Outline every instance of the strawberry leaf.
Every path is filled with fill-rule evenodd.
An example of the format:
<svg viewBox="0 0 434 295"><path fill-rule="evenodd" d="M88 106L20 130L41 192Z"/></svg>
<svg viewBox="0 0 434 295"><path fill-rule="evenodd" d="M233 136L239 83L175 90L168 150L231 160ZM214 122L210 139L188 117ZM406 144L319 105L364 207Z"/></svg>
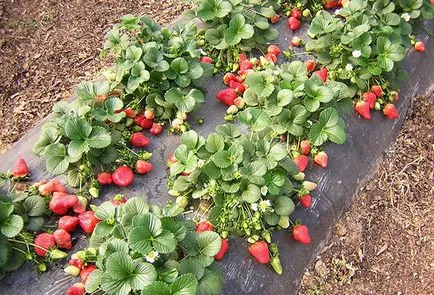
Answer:
<svg viewBox="0 0 434 295"><path fill-rule="evenodd" d="M258 201L261 197L261 191L259 187L253 184L249 184L246 189L246 190L243 191L241 197L243 201L250 203L254 203Z"/></svg>
<svg viewBox="0 0 434 295"><path fill-rule="evenodd" d="M224 149L225 145L223 138L219 135L215 133L211 133L206 140L206 150L211 153L213 154L219 151Z"/></svg>
<svg viewBox="0 0 434 295"><path fill-rule="evenodd" d="M163 295L172 294L170 290L170 289L169 285L165 283L160 281L156 281L147 286L143 289L141 294L144 295L150 294L157 295Z"/></svg>
<svg viewBox="0 0 434 295"><path fill-rule="evenodd" d="M275 200L274 204L275 212L278 215L283 216L287 216L291 215L295 208L293 201L288 197L284 196L280 196Z"/></svg>
<svg viewBox="0 0 434 295"><path fill-rule="evenodd" d="M198 283L196 278L194 274L188 273L190 274L186 274L179 277L171 284L170 289L170 294L183 295L197 294L196 293Z"/></svg>
<svg viewBox="0 0 434 295"><path fill-rule="evenodd" d="M220 250L221 244L221 239L218 233L210 231L204 231L206 232L202 232L197 235L197 245L199 253L203 255L212 257L216 255Z"/></svg>
<svg viewBox="0 0 434 295"><path fill-rule="evenodd" d="M8 238L12 238L19 234L23 228L24 226L24 222L22 217L18 215L12 214L2 224L0 228L2 234Z"/></svg>

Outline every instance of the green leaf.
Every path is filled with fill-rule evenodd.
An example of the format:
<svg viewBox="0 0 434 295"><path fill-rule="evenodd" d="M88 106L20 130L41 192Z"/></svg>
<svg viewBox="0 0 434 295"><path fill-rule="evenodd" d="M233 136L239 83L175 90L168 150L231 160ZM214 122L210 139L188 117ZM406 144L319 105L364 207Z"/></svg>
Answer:
<svg viewBox="0 0 434 295"><path fill-rule="evenodd" d="M303 125L306 121L310 113L301 105L295 105L290 110L284 109L278 117L278 121L280 125L284 126L289 133L295 136L302 136L304 130Z"/></svg>
<svg viewBox="0 0 434 295"><path fill-rule="evenodd" d="M216 152L224 149L225 145L223 137L215 133L211 133L208 137L206 141L206 150L211 153L216 153Z"/></svg>
<svg viewBox="0 0 434 295"><path fill-rule="evenodd" d="M141 294L144 295L151 295L149 294L156 295L164 295L171 294L171 293L169 285L163 282L159 281L156 281L147 286L143 289Z"/></svg>
<svg viewBox="0 0 434 295"><path fill-rule="evenodd" d="M241 197L243 201L250 203L254 203L258 201L261 197L261 191L259 187L253 184L249 184L246 190L243 191Z"/></svg>
<svg viewBox="0 0 434 295"><path fill-rule="evenodd" d="M233 15L229 23L229 26L225 33L225 40L228 45L233 46L239 44L242 39L248 39L254 36L254 29L250 24L246 24L245 21L245 17L240 13Z"/></svg>
<svg viewBox="0 0 434 295"><path fill-rule="evenodd" d="M95 216L99 219L104 221L112 218L115 217L116 207L109 201L107 201L98 206L95 212Z"/></svg>
<svg viewBox="0 0 434 295"><path fill-rule="evenodd" d="M142 254L142 255L146 255L148 253L153 250L150 240L152 236L150 231L148 228L144 227L134 227L131 231L128 236L128 242L130 246L131 249Z"/></svg>
<svg viewBox="0 0 434 295"><path fill-rule="evenodd" d="M221 246L221 239L218 233L209 231L205 231L205 232L198 233L197 240L197 244L199 252L203 255L204 255L212 257L216 255L220 250Z"/></svg>
<svg viewBox="0 0 434 295"><path fill-rule="evenodd" d="M181 143L185 145L188 149L193 150L195 150L197 147L199 141L199 137L197 133L193 130L189 130L191 131L185 132L181 135Z"/></svg>
<svg viewBox="0 0 434 295"><path fill-rule="evenodd" d="M196 275L189 273L191 274L186 274L179 277L171 284L170 289L170 294L177 295L189 295L196 294L196 293L198 282L195 276Z"/></svg>
<svg viewBox="0 0 434 295"><path fill-rule="evenodd" d="M34 196L29 196L24 202L24 206L26 209L26 215L34 217L43 215L47 210L45 199L40 196L36 195L32 195Z"/></svg>
<svg viewBox="0 0 434 295"><path fill-rule="evenodd" d="M114 225L112 225L106 222L107 221L102 221L97 224L94 231L95 235L102 237L104 237L112 233L114 229Z"/></svg>
<svg viewBox="0 0 434 295"><path fill-rule="evenodd" d="M224 150L219 150L221 151L216 152L213 157L213 160L216 166L220 168L226 168L230 166L232 164L230 159L231 155L228 151Z"/></svg>
<svg viewBox="0 0 434 295"><path fill-rule="evenodd" d="M278 144L278 143L274 145L271 148L267 157L270 161L275 161L277 162L285 158L288 154L288 152L286 148L283 144Z"/></svg>
<svg viewBox="0 0 434 295"><path fill-rule="evenodd" d="M293 91L288 89L282 89L284 90L280 90L277 95L277 105L282 107L287 105L290 104L294 96L293 93Z"/></svg>
<svg viewBox="0 0 434 295"><path fill-rule="evenodd" d="M9 217L1 226L1 233L5 236L9 238L13 238L14 237L20 233L24 226L24 222L21 216L13 214L9 216Z"/></svg>
<svg viewBox="0 0 434 295"><path fill-rule="evenodd" d="M225 125L220 125L216 127L216 132L224 137L232 139L239 137L241 134L237 126L233 124L223 124Z"/></svg>
<svg viewBox="0 0 434 295"><path fill-rule="evenodd" d="M133 217L144 214L149 212L149 206L145 199L138 197L134 197L130 199L125 203L122 218L122 223L126 226L127 226L131 225Z"/></svg>
<svg viewBox="0 0 434 295"><path fill-rule="evenodd" d="M69 166L69 159L67 155L66 149L64 145L60 143L56 143L51 145L46 148L44 155L46 158L46 167L49 172L55 175L59 175L65 173Z"/></svg>
<svg viewBox="0 0 434 295"><path fill-rule="evenodd" d="M157 237L152 241L153 248L158 252L161 253L169 253L173 252L176 248L177 244L177 240L175 238L174 234L169 231L165 230L163 230L163 232Z"/></svg>
<svg viewBox="0 0 434 295"><path fill-rule="evenodd" d="M246 125L250 127L251 129L252 130L258 132L263 130L267 127L269 126L269 121L270 119L268 115L265 111L258 109L254 108L256 109L247 109L239 113L239 119L241 123Z"/></svg>
<svg viewBox="0 0 434 295"><path fill-rule="evenodd" d="M328 139L338 144L341 144L345 142L346 138L345 129L340 125L339 115L336 109L329 107L321 112L320 117L318 122L312 125L309 135L310 140L314 145L319 146L328 140Z"/></svg>
<svg viewBox="0 0 434 295"><path fill-rule="evenodd" d="M179 265L179 271L180 275L191 273L195 275L198 280L200 280L203 276L205 272L205 268L201 265L195 260L190 257L185 258L187 259L182 260L180 264Z"/></svg>
<svg viewBox="0 0 434 295"><path fill-rule="evenodd" d="M293 201L288 197L284 196L279 196L274 203L275 213L281 216L287 216L291 215L295 208Z"/></svg>
<svg viewBox="0 0 434 295"><path fill-rule="evenodd" d="M91 132L87 141L90 147L98 149L104 148L110 145L111 143L111 138L110 134L105 128L97 126L93 126L92 128L92 132Z"/></svg>
<svg viewBox="0 0 434 295"><path fill-rule="evenodd" d="M232 5L229 2L220 0L204 0L198 8L197 12L197 16L204 21L213 20L217 18L222 18L229 14L232 9Z"/></svg>
<svg viewBox="0 0 434 295"><path fill-rule="evenodd" d="M98 289L100 284L101 284L101 279L102 271L98 269L97 269L93 271L92 272L88 277L85 283L86 292L89 293L93 293Z"/></svg>
<svg viewBox="0 0 434 295"><path fill-rule="evenodd" d="M161 220L155 215L151 213L145 213L147 214L143 214L135 216L132 221L133 221L133 225L136 227L143 227L147 228L150 233L153 237L155 237L161 234L163 230Z"/></svg>

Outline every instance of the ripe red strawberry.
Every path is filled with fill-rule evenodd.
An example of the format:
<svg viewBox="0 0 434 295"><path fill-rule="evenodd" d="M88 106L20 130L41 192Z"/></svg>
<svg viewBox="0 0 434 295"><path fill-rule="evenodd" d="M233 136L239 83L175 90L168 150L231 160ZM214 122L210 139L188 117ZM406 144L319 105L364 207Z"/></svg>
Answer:
<svg viewBox="0 0 434 295"><path fill-rule="evenodd" d="M247 56L243 53L240 53L238 58L238 62L241 64L243 62L247 60Z"/></svg>
<svg viewBox="0 0 434 295"><path fill-rule="evenodd" d="M237 92L242 94L246 90L246 86L243 83L237 82L233 80L234 81L230 81L229 86L231 88L236 90Z"/></svg>
<svg viewBox="0 0 434 295"><path fill-rule="evenodd" d="M271 18L271 23L274 24L278 22L280 18L280 16L276 14L276 15Z"/></svg>
<svg viewBox="0 0 434 295"><path fill-rule="evenodd" d="M313 74L315 74L319 76L324 83L327 81L328 72L327 68L323 68L319 70L314 72Z"/></svg>
<svg viewBox="0 0 434 295"><path fill-rule="evenodd" d="M326 153L322 151L315 155L314 160L315 163L324 168L326 168L328 164L328 157Z"/></svg>
<svg viewBox="0 0 434 295"><path fill-rule="evenodd" d="M268 53L265 55L265 59L269 62L275 64L277 63L277 59L276 55Z"/></svg>
<svg viewBox="0 0 434 295"><path fill-rule="evenodd" d="M300 19L302 15L299 9L295 7L294 7L291 12L291 17L293 17L297 19Z"/></svg>
<svg viewBox="0 0 434 295"><path fill-rule="evenodd" d="M296 225L293 229L293 236L295 240L301 243L305 244L309 244L311 243L311 239L309 235L308 228L307 226L300 224L298 225Z"/></svg>
<svg viewBox="0 0 434 295"><path fill-rule="evenodd" d="M308 155L310 151L310 141L308 140L304 140L300 142L300 149L302 154L304 155Z"/></svg>
<svg viewBox="0 0 434 295"><path fill-rule="evenodd" d="M294 17L290 17L288 20L288 26L290 30L295 31L299 29L301 25L300 21L296 18Z"/></svg>
<svg viewBox="0 0 434 295"><path fill-rule="evenodd" d="M118 206L121 204L123 204L127 202L127 198L123 195L121 194L116 195L112 200L109 201L113 204L113 205Z"/></svg>
<svg viewBox="0 0 434 295"><path fill-rule="evenodd" d="M58 192L54 192L52 197L49 203L49 207L52 212L58 215L65 215L71 207L72 208L78 201L78 200L77 196L73 195L69 195L65 193Z"/></svg>
<svg viewBox="0 0 434 295"><path fill-rule="evenodd" d="M299 200L302 206L306 208L310 208L312 204L312 199L311 195L307 194L309 195L304 195L299 197Z"/></svg>
<svg viewBox="0 0 434 295"><path fill-rule="evenodd" d="M55 186L53 182L50 181L46 183L41 185L38 187L39 193L42 196L49 196L54 190Z"/></svg>
<svg viewBox="0 0 434 295"><path fill-rule="evenodd" d="M399 96L398 92L394 91L391 91L390 94L392 97L394 101L398 101L399 97Z"/></svg>
<svg viewBox="0 0 434 295"><path fill-rule="evenodd" d="M363 93L362 97L364 101L368 102L370 110L371 109L373 109L377 100L377 95L372 92L366 92L364 93Z"/></svg>
<svg viewBox="0 0 434 295"><path fill-rule="evenodd" d="M72 247L72 243L70 234L65 230L63 229L56 229L58 230L54 231L53 236L57 245L59 249L71 249Z"/></svg>
<svg viewBox="0 0 434 295"><path fill-rule="evenodd" d="M277 58L281 52L280 48L278 46L271 44L273 45L269 45L267 49L267 53L272 54L274 54Z"/></svg>
<svg viewBox="0 0 434 295"><path fill-rule="evenodd" d="M262 264L266 264L270 262L270 259L268 245L265 241L258 241L253 244L249 246L249 252L258 262Z"/></svg>
<svg viewBox="0 0 434 295"><path fill-rule="evenodd" d="M103 102L106 100L107 96L106 94L100 94L102 95L97 95L95 98L96 102L102 103Z"/></svg>
<svg viewBox="0 0 434 295"><path fill-rule="evenodd" d="M29 175L30 173L29 169L25 161L22 157L20 157L15 164L14 168L11 171L12 176L15 177L19 178L24 177Z"/></svg>
<svg viewBox="0 0 434 295"><path fill-rule="evenodd" d="M128 108L123 111L125 113L126 117L131 118L135 118L137 114L137 111L136 111L131 108Z"/></svg>
<svg viewBox="0 0 434 295"><path fill-rule="evenodd" d="M102 185L106 185L111 184L113 183L112 176L112 174L107 172L102 172L98 174L97 178L98 182Z"/></svg>
<svg viewBox="0 0 434 295"><path fill-rule="evenodd" d="M305 62L306 69L310 72L313 72L315 69L317 65L317 62L314 60L309 60Z"/></svg>
<svg viewBox="0 0 434 295"><path fill-rule="evenodd" d="M169 156L169 157L167 161L167 167L169 167L173 164L179 162L179 160L175 157L173 153L172 152Z"/></svg>
<svg viewBox="0 0 434 295"><path fill-rule="evenodd" d="M86 292L85 287L83 283L76 283L67 289L66 294L67 295L84 295Z"/></svg>
<svg viewBox="0 0 434 295"><path fill-rule="evenodd" d="M74 216L64 216L60 218L58 222L58 228L61 229L66 230L64 231L70 232L74 231L76 227L78 224L78 217Z"/></svg>
<svg viewBox="0 0 434 295"><path fill-rule="evenodd" d="M371 119L370 110L370 108L369 103L363 100L361 100L355 104L355 109L364 119L369 120Z"/></svg>
<svg viewBox="0 0 434 295"><path fill-rule="evenodd" d="M213 226L210 222L206 221L202 221L196 224L196 232L199 233L206 231L213 231Z"/></svg>
<svg viewBox="0 0 434 295"><path fill-rule="evenodd" d="M82 213L86 211L86 209L88 202L87 198L86 198L82 196L77 196L78 200L78 202L72 207L74 212L78 214Z"/></svg>
<svg viewBox="0 0 434 295"><path fill-rule="evenodd" d="M155 136L156 136L162 133L163 129L162 125L158 123L153 123L153 124L150 130L149 129L150 134L154 135Z"/></svg>
<svg viewBox="0 0 434 295"><path fill-rule="evenodd" d="M212 64L213 62L213 61L210 57L206 56L202 56L204 57L201 57L200 62L203 63Z"/></svg>
<svg viewBox="0 0 434 295"><path fill-rule="evenodd" d="M136 132L131 135L130 142L132 146L137 147L144 148L142 147L147 147L151 142L144 134L140 132Z"/></svg>
<svg viewBox="0 0 434 295"><path fill-rule="evenodd" d="M222 239L220 251L214 256L215 260L222 260L227 252L228 252L229 248L229 243L227 239Z"/></svg>
<svg viewBox="0 0 434 295"><path fill-rule="evenodd" d="M113 183L117 185L118 186L124 187L128 186L132 184L134 180L134 174L131 168L127 166L123 165L116 169L112 176Z"/></svg>
<svg viewBox="0 0 434 295"><path fill-rule="evenodd" d="M426 49L424 43L420 41L419 41L415 43L414 47L416 51L420 52L424 52Z"/></svg>
<svg viewBox="0 0 434 295"><path fill-rule="evenodd" d="M391 104L386 104L383 110L384 115L385 115L390 119L394 119L398 117L398 112L395 107L395 105Z"/></svg>
<svg viewBox="0 0 434 295"><path fill-rule="evenodd" d="M229 85L230 82L235 80L236 78L235 74L231 73L227 73L227 75L226 73L223 79L224 83L224 84Z"/></svg>
<svg viewBox="0 0 434 295"><path fill-rule="evenodd" d="M100 221L95 215L96 214L92 211L87 211L78 215L79 223L80 226L86 233L91 234L95 228L96 226Z"/></svg>
<svg viewBox="0 0 434 295"><path fill-rule="evenodd" d="M220 91L216 94L216 98L222 102L224 104L229 106L234 104L234 100L237 96L237 94L236 90L231 88L228 88Z"/></svg>
<svg viewBox="0 0 434 295"><path fill-rule="evenodd" d="M135 168L138 174L145 174L151 171L152 171L153 167L154 166L150 163L144 160L138 160L135 165Z"/></svg>
<svg viewBox="0 0 434 295"><path fill-rule="evenodd" d="M240 62L239 67L240 71L244 71L246 70L253 69L254 65L248 60L243 60L245 61Z"/></svg>
<svg viewBox="0 0 434 295"><path fill-rule="evenodd" d="M34 244L35 244L34 248L35 252L38 256L44 257L46 255L47 251L54 247L55 247L56 244L55 239L53 235L48 233L41 233L35 237Z"/></svg>
<svg viewBox="0 0 434 295"><path fill-rule="evenodd" d="M383 96L383 92L382 87L378 85L375 85L371 87L371 92L375 94L377 97L381 97Z"/></svg>
<svg viewBox="0 0 434 295"><path fill-rule="evenodd" d="M338 4L336 0L326 0L324 6L325 9L331 9L336 8Z"/></svg>
<svg viewBox="0 0 434 295"><path fill-rule="evenodd" d="M56 179L53 179L49 181L53 183L53 192L64 192L62 193L66 192L65 186L62 184Z"/></svg>
<svg viewBox="0 0 434 295"><path fill-rule="evenodd" d="M300 172L304 172L308 165L308 157L305 155L298 155L298 156L294 158L294 161L297 166L297 167Z"/></svg>
<svg viewBox="0 0 434 295"><path fill-rule="evenodd" d="M154 111L150 110L146 110L144 114L145 114L145 118L149 120L153 120L155 116L155 115Z"/></svg>
<svg viewBox="0 0 434 295"><path fill-rule="evenodd" d="M293 47L297 47L300 46L302 40L297 36L294 36L291 40L291 44Z"/></svg>
<svg viewBox="0 0 434 295"><path fill-rule="evenodd" d="M93 271L97 269L95 265L91 264L82 269L80 273L80 277L82 281L82 283L86 283L87 280L90 275Z"/></svg>
<svg viewBox="0 0 434 295"><path fill-rule="evenodd" d="M140 125L141 125L142 120L145 118L145 114L143 112L137 115L136 116L134 119L135 124Z"/></svg>
<svg viewBox="0 0 434 295"><path fill-rule="evenodd" d="M150 129L153 125L154 124L153 120L148 119L144 118L145 119L141 120L140 125L143 129Z"/></svg>
<svg viewBox="0 0 434 295"><path fill-rule="evenodd" d="M69 260L69 264L78 268L81 270L83 267L84 269L84 263L82 259L78 258L72 258ZM74 257L74 254L73 255Z"/></svg>

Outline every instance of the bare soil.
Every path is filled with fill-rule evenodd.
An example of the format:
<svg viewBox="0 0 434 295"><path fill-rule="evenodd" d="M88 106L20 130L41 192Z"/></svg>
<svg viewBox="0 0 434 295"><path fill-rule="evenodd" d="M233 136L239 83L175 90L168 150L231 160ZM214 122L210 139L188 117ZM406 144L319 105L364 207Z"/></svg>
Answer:
<svg viewBox="0 0 434 295"><path fill-rule="evenodd" d="M56 101L69 98L77 82L95 77L102 66L102 61L98 58L104 39L104 35L119 18L127 14L141 15L148 14L161 24L168 24L188 6L178 0L61 0L0 0L0 156L9 147L50 112L53 105Z"/></svg>
<svg viewBox="0 0 434 295"><path fill-rule="evenodd" d="M336 225L333 235L316 261L304 275L300 294L406 294L413 295L434 294L434 116L434 97L415 99L413 113L407 118L395 144L385 155L384 159L369 182L359 191L356 201L351 208Z"/></svg>

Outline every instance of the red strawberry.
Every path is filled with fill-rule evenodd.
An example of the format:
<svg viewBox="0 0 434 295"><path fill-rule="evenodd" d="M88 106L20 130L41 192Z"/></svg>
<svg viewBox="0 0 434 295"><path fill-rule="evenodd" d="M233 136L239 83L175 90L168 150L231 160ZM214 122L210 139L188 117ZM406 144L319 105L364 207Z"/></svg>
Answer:
<svg viewBox="0 0 434 295"><path fill-rule="evenodd" d="M148 119L144 118L145 119L141 120L140 125L143 129L150 129L153 125L153 120Z"/></svg>
<svg viewBox="0 0 434 295"><path fill-rule="evenodd" d="M81 270L84 266L84 263L82 259L78 258L72 258L69 260L69 264L78 268Z"/></svg>
<svg viewBox="0 0 434 295"><path fill-rule="evenodd" d="M337 7L337 1L335 0L326 0L324 6L325 9L332 9Z"/></svg>
<svg viewBox="0 0 434 295"><path fill-rule="evenodd" d="M290 17L288 20L288 26L290 30L295 31L299 29L301 25L300 21L296 18L294 17Z"/></svg>
<svg viewBox="0 0 434 295"><path fill-rule="evenodd" d="M224 76L223 80L226 85L229 85L230 82L235 80L236 78L235 74L231 73L228 73Z"/></svg>
<svg viewBox="0 0 434 295"><path fill-rule="evenodd" d="M310 72L313 72L315 70L317 63L315 60L309 60L305 62L306 69Z"/></svg>
<svg viewBox="0 0 434 295"><path fill-rule="evenodd" d="M295 240L301 243L305 244L309 244L311 243L311 239L309 235L308 228L307 226L300 224L298 225L296 225L293 229L293 236Z"/></svg>
<svg viewBox="0 0 434 295"><path fill-rule="evenodd" d="M72 208L78 201L78 200L77 196L73 195L69 195L65 193L58 192L54 192L52 197L49 203L49 207L52 212L58 215L65 215L71 207Z"/></svg>
<svg viewBox="0 0 434 295"><path fill-rule="evenodd" d="M86 209L88 202L87 198L81 196L77 196L78 200L78 201L73 207L73 211L78 214L82 213L86 211Z"/></svg>
<svg viewBox="0 0 434 295"><path fill-rule="evenodd" d="M51 194L54 191L55 185L52 181L50 181L46 183L41 185L38 187L39 193L42 196L47 196Z"/></svg>
<svg viewBox="0 0 434 295"><path fill-rule="evenodd" d="M291 12L291 17L293 17L297 19L301 18L302 15L299 9L295 7L294 7Z"/></svg>
<svg viewBox="0 0 434 295"><path fill-rule="evenodd" d="M278 22L280 18L280 16L278 15L276 15L271 18L271 23L274 24Z"/></svg>
<svg viewBox="0 0 434 295"><path fill-rule="evenodd" d="M142 120L145 118L145 114L143 112L139 114L134 118L134 120L135 124L140 125L141 125Z"/></svg>
<svg viewBox="0 0 434 295"><path fill-rule="evenodd" d="M136 132L131 135L130 142L132 146L137 147L144 148L142 147L147 147L151 142L144 134L140 132Z"/></svg>
<svg viewBox="0 0 434 295"><path fill-rule="evenodd" d="M243 62L247 60L247 56L243 53L240 53L238 58L238 62L241 64Z"/></svg>
<svg viewBox="0 0 434 295"><path fill-rule="evenodd" d="M277 63L277 59L276 55L268 53L265 55L265 59L269 62L275 64Z"/></svg>
<svg viewBox="0 0 434 295"><path fill-rule="evenodd" d="M135 118L137 114L137 111L136 111L131 108L128 108L123 111L125 113L126 117L131 118Z"/></svg>
<svg viewBox="0 0 434 295"><path fill-rule="evenodd" d="M85 287L83 283L76 283L67 289L66 294L67 295L84 295L86 292Z"/></svg>
<svg viewBox="0 0 434 295"><path fill-rule="evenodd" d="M324 168L326 168L328 164L328 157L326 153L322 151L315 155L314 160L315 163Z"/></svg>
<svg viewBox="0 0 434 295"><path fill-rule="evenodd" d="M391 91L390 94L392 97L394 101L398 101L399 97L399 96L398 92L394 91Z"/></svg>
<svg viewBox="0 0 434 295"><path fill-rule="evenodd" d="M308 163L308 157L305 155L300 155L295 158L294 159L295 164L296 164L298 169L300 172L304 172L307 167Z"/></svg>
<svg viewBox="0 0 434 295"><path fill-rule="evenodd" d="M204 57L201 57L200 62L203 63L212 64L213 62L213 61L210 57L206 56L202 56Z"/></svg>
<svg viewBox="0 0 434 295"><path fill-rule="evenodd" d="M173 153L172 152L169 156L169 157L167 161L167 166L169 167L173 164L179 162L179 160L175 157Z"/></svg>
<svg viewBox="0 0 434 295"><path fill-rule="evenodd" d="M150 163L144 160L138 160L135 165L135 168L138 174L145 174L151 171L152 171L153 167L154 166Z"/></svg>
<svg viewBox="0 0 434 295"><path fill-rule="evenodd" d="M304 140L300 142L300 149L302 154L307 155L309 154L311 146L310 148L310 141L308 140Z"/></svg>
<svg viewBox="0 0 434 295"><path fill-rule="evenodd" d="M311 195L303 195L305 196L301 196L300 195L299 200L302 206L306 208L310 208L312 204L312 199Z"/></svg>
<svg viewBox="0 0 434 295"><path fill-rule="evenodd" d="M146 110L144 114L145 114L145 118L149 120L153 120L155 116L155 113L151 110Z"/></svg>
<svg viewBox="0 0 434 295"><path fill-rule="evenodd" d="M78 223L78 217L74 216L64 216L60 218L58 222L58 228L61 229L66 230L64 231L70 232L74 231Z"/></svg>
<svg viewBox="0 0 434 295"><path fill-rule="evenodd" d="M254 66L253 65L249 60L245 60L241 62L240 63L239 67L241 71L252 69L253 69Z"/></svg>
<svg viewBox="0 0 434 295"><path fill-rule="evenodd" d="M249 252L258 262L262 264L266 264L269 263L270 259L268 245L265 241L258 241L253 244L249 246Z"/></svg>
<svg viewBox="0 0 434 295"><path fill-rule="evenodd" d="M163 129L162 125L157 123L153 123L153 124L150 130L149 131L152 135L156 136L162 133Z"/></svg>
<svg viewBox="0 0 434 295"><path fill-rule="evenodd" d="M80 226L86 233L91 234L95 228L96 226L100 221L95 215L96 214L92 211L87 211L78 215L79 223Z"/></svg>
<svg viewBox="0 0 434 295"><path fill-rule="evenodd" d="M56 244L55 239L53 235L48 233L42 233L38 235L37 235L34 241L35 246L34 247L35 253L39 256L43 257L46 255L47 251L54 247L55 247Z"/></svg>
<svg viewBox="0 0 434 295"><path fill-rule="evenodd" d="M234 81L230 81L229 86L230 88L234 89L238 92L242 94L246 90L246 86L243 84L239 82L237 82L233 80Z"/></svg>
<svg viewBox="0 0 434 295"><path fill-rule="evenodd" d="M267 53L272 54L274 54L277 58L281 52L280 48L278 46L274 45L269 45L267 49Z"/></svg>
<svg viewBox="0 0 434 295"><path fill-rule="evenodd" d="M394 119L398 117L398 113L395 107L395 105L391 104L386 104L383 110L384 115L385 115L390 119Z"/></svg>
<svg viewBox="0 0 434 295"><path fill-rule="evenodd" d="M112 174L107 172L102 172L98 174L97 178L98 182L102 185L106 185L111 184L113 183L112 176Z"/></svg>
<svg viewBox="0 0 434 295"><path fill-rule="evenodd" d="M364 92L362 96L364 101L368 102L370 110L371 109L373 109L377 100L377 95L372 92Z"/></svg>
<svg viewBox="0 0 434 295"><path fill-rule="evenodd" d="M123 204L127 202L127 198L123 195L121 194L119 194L115 196L111 201L112 204L116 206L120 206L118 205Z"/></svg>
<svg viewBox="0 0 434 295"><path fill-rule="evenodd" d="M206 221L202 221L196 224L196 232L199 233L206 231L213 231L213 226L210 222Z"/></svg>
<svg viewBox="0 0 434 295"><path fill-rule="evenodd" d="M363 100L361 100L355 104L355 109L364 119L369 120L371 119L370 110L370 108L369 103Z"/></svg>
<svg viewBox="0 0 434 295"><path fill-rule="evenodd" d="M294 36L291 40L291 44L293 47L297 47L300 46L302 40L297 36Z"/></svg>
<svg viewBox="0 0 434 295"><path fill-rule="evenodd" d="M234 104L234 100L237 96L237 94L236 90L231 88L228 88L220 91L216 94L216 98L222 102L224 104L229 106Z"/></svg>
<svg viewBox="0 0 434 295"><path fill-rule="evenodd" d="M28 167L25 161L22 157L20 157L15 164L14 168L11 171L12 176L17 178L24 177L30 174L29 168Z"/></svg>
<svg viewBox="0 0 434 295"><path fill-rule="evenodd" d="M324 83L327 81L328 72L327 68L323 68L319 70L314 72L314 74L318 75Z"/></svg>
<svg viewBox="0 0 434 295"><path fill-rule="evenodd" d="M416 51L420 52L424 52L426 49L424 43L420 41L419 41L415 43L414 47Z"/></svg>
<svg viewBox="0 0 434 295"><path fill-rule="evenodd" d="M128 186L132 184L134 180L134 175L132 170L130 167L123 165L125 166L121 166L115 170L115 171L112 175L112 179L114 183L118 186L124 187Z"/></svg>
<svg viewBox="0 0 434 295"><path fill-rule="evenodd" d="M56 229L58 230L54 231L53 236L58 247L58 248L63 249L71 249L72 247L72 243L70 234L65 230L63 229Z"/></svg>
<svg viewBox="0 0 434 295"><path fill-rule="evenodd" d="M377 97L381 97L383 96L383 92L382 87L378 85L374 85L373 87L372 85L371 92L374 93Z"/></svg>
<svg viewBox="0 0 434 295"><path fill-rule="evenodd" d="M86 283L87 280L90 275L93 271L97 269L95 265L91 264L82 269L80 273L80 277L82 281L82 283Z"/></svg>
<svg viewBox="0 0 434 295"><path fill-rule="evenodd" d="M62 193L66 192L65 186L62 184L56 179L53 179L49 181L53 183L53 192L64 192Z"/></svg>
<svg viewBox="0 0 434 295"><path fill-rule="evenodd" d="M96 101L100 103L104 102L106 100L107 96L106 94L99 94L101 95L97 95L95 98Z"/></svg>
<svg viewBox="0 0 434 295"><path fill-rule="evenodd" d="M215 260L222 260L226 253L228 252L229 248L229 243L227 239L222 239L220 251L214 256Z"/></svg>

